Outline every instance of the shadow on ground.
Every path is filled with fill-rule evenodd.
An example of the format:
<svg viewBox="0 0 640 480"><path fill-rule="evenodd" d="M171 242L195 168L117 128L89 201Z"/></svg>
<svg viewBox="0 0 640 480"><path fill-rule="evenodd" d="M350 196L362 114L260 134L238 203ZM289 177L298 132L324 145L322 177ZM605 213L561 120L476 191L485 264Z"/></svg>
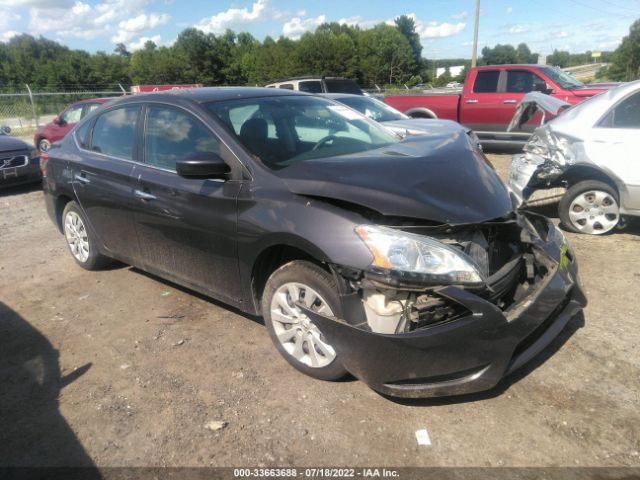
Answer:
<svg viewBox="0 0 640 480"><path fill-rule="evenodd" d="M91 367L90 362L62 378L58 360L58 352L43 335L4 303L0 302L0 429L0 467L68 467L95 467L93 462L59 411L58 397L62 388L78 379ZM97 471L87 471L88 479L100 478Z"/></svg>

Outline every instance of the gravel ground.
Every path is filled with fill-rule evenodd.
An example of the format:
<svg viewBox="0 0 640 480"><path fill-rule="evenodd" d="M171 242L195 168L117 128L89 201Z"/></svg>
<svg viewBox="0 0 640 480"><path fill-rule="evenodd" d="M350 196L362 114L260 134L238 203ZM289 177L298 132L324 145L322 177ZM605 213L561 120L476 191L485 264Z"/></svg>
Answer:
<svg viewBox="0 0 640 480"><path fill-rule="evenodd" d="M576 251L590 303L583 315L574 318L562 335L542 356L486 394L426 401L401 402L382 397L357 380L330 383L314 380L294 371L274 349L260 319L249 317L208 299L123 265L91 274L74 265L62 237L46 217L40 190L21 188L0 193L0 386L0 465L197 466L381 465L398 466L640 466L640 382L638 281L640 276L639 228L635 223L623 232L599 238L567 234ZM502 175L506 172L509 155L489 155ZM417 446L415 431L427 428L432 445Z"/></svg>

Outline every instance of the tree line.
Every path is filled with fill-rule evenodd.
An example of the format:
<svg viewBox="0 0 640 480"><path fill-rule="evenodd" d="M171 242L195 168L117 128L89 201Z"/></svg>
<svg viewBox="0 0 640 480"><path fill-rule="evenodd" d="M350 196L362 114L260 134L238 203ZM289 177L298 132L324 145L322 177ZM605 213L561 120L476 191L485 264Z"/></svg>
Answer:
<svg viewBox="0 0 640 480"><path fill-rule="evenodd" d="M380 24L368 29L335 23L326 23L294 40L282 36L276 40L268 36L261 42L248 33L228 30L222 35L207 34L194 28L184 29L171 46L164 46L148 41L143 48L132 53L122 44L118 44L112 54L101 51L91 54L81 50L73 50L56 42L41 37L35 38L27 34L15 36L6 43L0 43L0 87L21 87L26 83L39 86L79 85L146 84L200 83L206 85L261 85L289 76L309 74L350 77L365 86L405 83L413 77L416 84L426 67L413 19L402 16L397 18L394 25Z"/></svg>
<svg viewBox="0 0 640 480"><path fill-rule="evenodd" d="M442 84L452 80L464 81L470 61L463 59L426 60L413 18L402 15L396 19L394 25L380 24L368 29L336 23L326 23L294 40L282 36L277 39L269 37L260 42L249 33L228 30L222 35L207 34L194 28L184 29L171 46L159 46L148 40L143 48L132 53L122 44L118 44L112 53L101 51L91 54L81 50L74 50L53 41L24 34L15 36L6 43L0 43L0 88L22 88L25 83L39 87L67 85L97 87L110 85L196 83L207 85L262 85L288 76L305 75L342 76L352 78L365 87L426 83ZM606 75L613 80L627 80L640 78L640 19L631 26L630 32L615 52L604 52L601 61L612 61ZM483 48L479 64L536 63L538 56L524 42L516 46L500 44ZM563 67L587 63L591 60L591 52L576 54L556 50L547 59L547 64ZM438 79L434 78L435 68L464 64L467 68L457 77L452 77L448 71Z"/></svg>

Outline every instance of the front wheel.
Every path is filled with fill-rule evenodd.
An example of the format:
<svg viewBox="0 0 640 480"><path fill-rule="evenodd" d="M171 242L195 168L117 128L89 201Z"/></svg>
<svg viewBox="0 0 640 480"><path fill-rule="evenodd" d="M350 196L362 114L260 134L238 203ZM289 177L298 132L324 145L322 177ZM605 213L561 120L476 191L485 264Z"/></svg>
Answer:
<svg viewBox="0 0 640 480"><path fill-rule="evenodd" d="M599 181L590 180L580 182L569 188L561 200L559 206L559 214L563 227L568 230L579 233L598 235L607 233L614 229L620 222L619 203L617 192L607 184Z"/></svg>
<svg viewBox="0 0 640 480"><path fill-rule="evenodd" d="M295 368L312 377L324 380L338 380L347 374L336 352L318 328L301 310L295 303L301 303L314 312L328 316L339 316L341 312L339 298L335 281L331 275L313 263L305 261L293 261L277 269L268 280L262 297L262 311L267 329L274 344L283 357Z"/></svg>

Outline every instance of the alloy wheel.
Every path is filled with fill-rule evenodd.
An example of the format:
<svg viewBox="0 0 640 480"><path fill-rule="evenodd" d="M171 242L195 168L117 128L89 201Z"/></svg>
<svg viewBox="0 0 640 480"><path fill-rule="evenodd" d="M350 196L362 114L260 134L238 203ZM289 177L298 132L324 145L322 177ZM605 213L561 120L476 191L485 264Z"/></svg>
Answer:
<svg viewBox="0 0 640 480"><path fill-rule="evenodd" d="M330 364L336 357L335 350L326 342L324 337L317 327L302 311L295 303L300 302L310 310L326 316L333 316L332 310L319 293L305 284L290 282L279 287L272 298L270 308L270 316L277 337L287 353L303 364L313 368L321 368Z"/></svg>
<svg viewBox="0 0 640 480"><path fill-rule="evenodd" d="M86 262L89 256L89 242L87 230L80 216L75 211L69 211L65 217L64 230L66 239L72 254L78 261L82 263Z"/></svg>

